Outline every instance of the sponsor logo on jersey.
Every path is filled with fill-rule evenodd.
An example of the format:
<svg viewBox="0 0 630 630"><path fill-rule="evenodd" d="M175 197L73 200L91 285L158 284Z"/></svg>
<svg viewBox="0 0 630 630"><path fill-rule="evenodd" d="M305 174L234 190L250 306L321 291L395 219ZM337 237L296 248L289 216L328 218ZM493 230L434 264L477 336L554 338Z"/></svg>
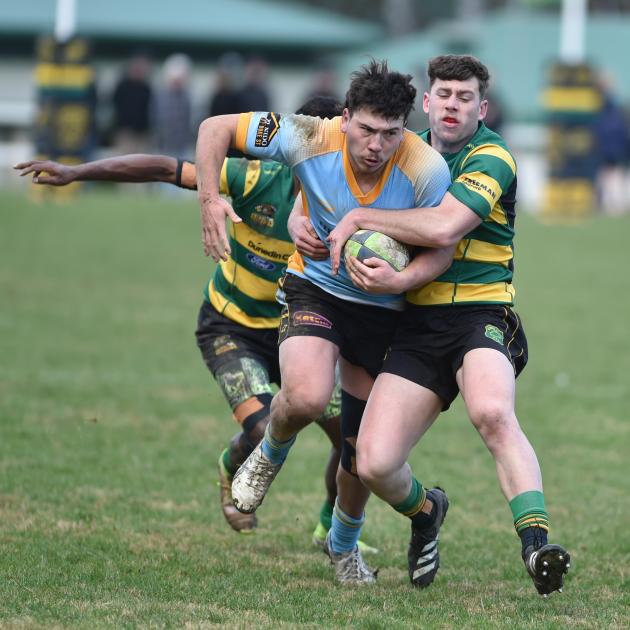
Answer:
<svg viewBox="0 0 630 630"><path fill-rule="evenodd" d="M504 344L504 337L503 333L500 329L493 325L487 324L485 327L485 336L503 346Z"/></svg>
<svg viewBox="0 0 630 630"><path fill-rule="evenodd" d="M292 324L295 326L317 326L332 329L332 323L324 317L314 312L308 311L296 311L292 316Z"/></svg>
<svg viewBox="0 0 630 630"><path fill-rule="evenodd" d="M276 264L266 260L252 253L247 253L246 257L249 262L256 267L261 270L266 271L272 271L276 268Z"/></svg>
<svg viewBox="0 0 630 630"><path fill-rule="evenodd" d="M248 247L252 250L266 257L278 260L288 261L291 255L292 254L284 254L273 250L269 250L257 244L250 239L248 242Z"/></svg>
<svg viewBox="0 0 630 630"><path fill-rule="evenodd" d="M258 124L254 145L256 147L267 147L278 131L280 122L280 115L270 112L269 112L266 117L261 117Z"/></svg>
<svg viewBox="0 0 630 630"><path fill-rule="evenodd" d="M275 207L269 204L262 204L255 206L254 210L250 216L252 222L268 228L272 228L274 224L274 216L276 211Z"/></svg>
<svg viewBox="0 0 630 630"><path fill-rule="evenodd" d="M465 186L474 190L478 192L483 191L487 194L494 200L496 200L496 192L492 188L487 185L472 178L466 175L462 175L459 179Z"/></svg>

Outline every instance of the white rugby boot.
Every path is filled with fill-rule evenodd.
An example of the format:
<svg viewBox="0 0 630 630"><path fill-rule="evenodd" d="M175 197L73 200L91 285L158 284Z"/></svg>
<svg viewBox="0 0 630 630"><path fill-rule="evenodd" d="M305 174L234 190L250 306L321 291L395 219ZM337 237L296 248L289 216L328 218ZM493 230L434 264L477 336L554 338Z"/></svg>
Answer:
<svg viewBox="0 0 630 630"><path fill-rule="evenodd" d="M253 513L261 504L270 486L283 464L273 464L262 452L262 440L236 472L232 480L232 497L234 505L241 513Z"/></svg>

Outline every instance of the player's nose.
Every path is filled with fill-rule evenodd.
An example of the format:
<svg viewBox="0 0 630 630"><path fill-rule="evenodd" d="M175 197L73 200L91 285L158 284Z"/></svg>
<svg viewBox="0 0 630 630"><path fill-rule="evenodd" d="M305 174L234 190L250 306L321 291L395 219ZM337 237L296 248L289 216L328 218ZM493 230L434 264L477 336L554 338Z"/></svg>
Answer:
<svg viewBox="0 0 630 630"><path fill-rule="evenodd" d="M371 151L376 152L380 152L382 149L382 144L380 136L376 135L371 138L369 144L368 142L368 147Z"/></svg>

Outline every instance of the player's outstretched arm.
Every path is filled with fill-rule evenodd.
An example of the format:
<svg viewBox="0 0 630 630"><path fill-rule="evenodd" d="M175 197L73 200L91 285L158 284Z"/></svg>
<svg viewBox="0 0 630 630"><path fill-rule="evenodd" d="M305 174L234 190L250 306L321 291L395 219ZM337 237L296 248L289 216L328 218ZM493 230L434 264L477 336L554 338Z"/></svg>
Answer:
<svg viewBox="0 0 630 630"><path fill-rule="evenodd" d="M386 210L370 208L357 208L348 213L329 234L331 262L333 273L337 273L341 253L348 238L358 229L368 229L382 232L402 242L412 245L440 248L450 247L454 245L465 235L482 222L480 216L447 192L440 204L434 207L408 209L404 210Z"/></svg>
<svg viewBox="0 0 630 630"><path fill-rule="evenodd" d="M238 123L239 114L207 118L201 123L198 134L196 156L198 197L200 205L203 244L205 255L211 255L216 262L220 259L226 260L231 252L226 234L226 218L230 218L234 223L242 222L231 206L231 205L220 196L220 172L229 147L234 145Z"/></svg>
<svg viewBox="0 0 630 630"><path fill-rule="evenodd" d="M321 241L317 235L309 217L305 214L303 206L301 192L297 196L287 222L287 228L298 252L314 260L326 260L329 256L329 251L325 244Z"/></svg>
<svg viewBox="0 0 630 630"><path fill-rule="evenodd" d="M20 163L14 166L15 170L20 170L20 177L33 173L33 183L44 184L56 186L63 186L75 181L151 182L165 182L175 184L177 165L177 159L168 156L141 154L130 154L74 165L65 165L49 160L33 160Z"/></svg>
<svg viewBox="0 0 630 630"><path fill-rule="evenodd" d="M418 252L407 267L401 271L396 271L386 261L376 258L370 258L361 263L356 257L346 256L345 261L346 267L351 279L356 286L369 293L382 294L398 294L426 285L448 269L452 262L455 246L446 248L434 249L426 249Z"/></svg>

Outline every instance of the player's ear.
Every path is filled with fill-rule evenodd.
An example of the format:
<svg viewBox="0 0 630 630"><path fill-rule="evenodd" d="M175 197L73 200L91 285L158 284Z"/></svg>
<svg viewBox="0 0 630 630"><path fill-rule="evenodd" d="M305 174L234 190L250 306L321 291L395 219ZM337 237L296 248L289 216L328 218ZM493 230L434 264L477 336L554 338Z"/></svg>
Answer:
<svg viewBox="0 0 630 630"><path fill-rule="evenodd" d="M487 112L488 105L488 101L487 99L483 99L480 103L480 109L478 119L479 120L481 121L485 119Z"/></svg>
<svg viewBox="0 0 630 630"><path fill-rule="evenodd" d="M424 92L423 97L423 101L422 105L424 113L428 114L429 110L429 96L430 96L428 92Z"/></svg>
<svg viewBox="0 0 630 630"><path fill-rule="evenodd" d="M344 134L347 130L348 125L350 121L351 116L351 112L348 108L344 108L342 113L341 130Z"/></svg>

